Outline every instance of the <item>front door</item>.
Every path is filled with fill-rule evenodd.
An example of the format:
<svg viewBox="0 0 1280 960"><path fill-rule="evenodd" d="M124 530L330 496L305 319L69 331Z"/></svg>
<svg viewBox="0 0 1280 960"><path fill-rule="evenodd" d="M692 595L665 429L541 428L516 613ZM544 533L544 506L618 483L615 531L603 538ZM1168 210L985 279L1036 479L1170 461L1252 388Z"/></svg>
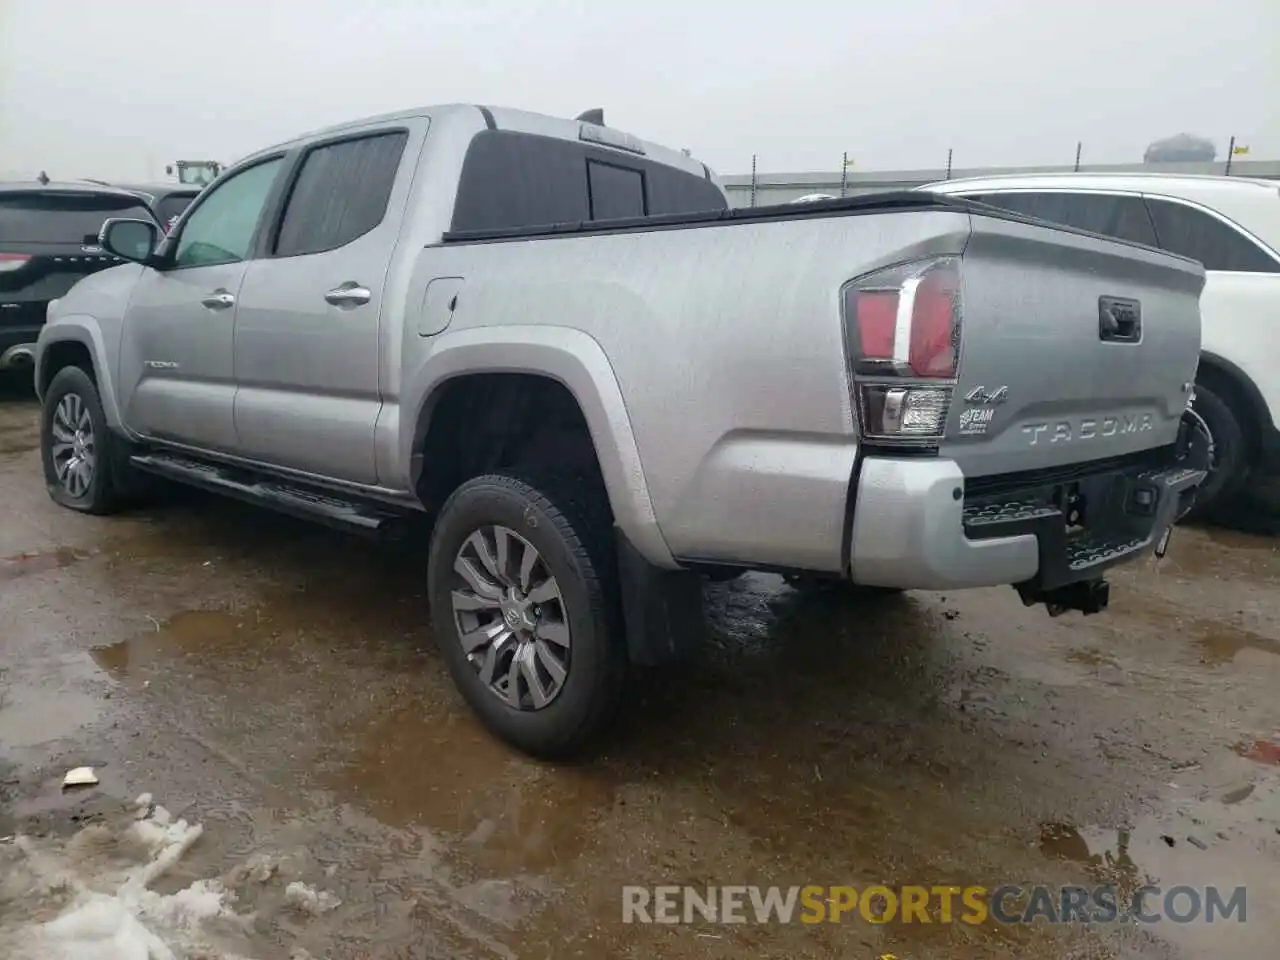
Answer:
<svg viewBox="0 0 1280 960"><path fill-rule="evenodd" d="M375 431L381 407L379 321L387 275L397 240L425 122L412 121L409 126L371 127L307 147L296 166L271 248L247 267L239 298L234 345L236 382L235 423L243 453L252 459L326 478L376 485Z"/></svg>
<svg viewBox="0 0 1280 960"><path fill-rule="evenodd" d="M122 415L127 426L143 436L212 450L235 451L237 443L234 421L234 334L237 305L255 237L273 185L283 165L279 156L248 167L202 196L183 224L168 265L159 269L145 268L133 294L124 322L120 367L120 395L125 399Z"/></svg>

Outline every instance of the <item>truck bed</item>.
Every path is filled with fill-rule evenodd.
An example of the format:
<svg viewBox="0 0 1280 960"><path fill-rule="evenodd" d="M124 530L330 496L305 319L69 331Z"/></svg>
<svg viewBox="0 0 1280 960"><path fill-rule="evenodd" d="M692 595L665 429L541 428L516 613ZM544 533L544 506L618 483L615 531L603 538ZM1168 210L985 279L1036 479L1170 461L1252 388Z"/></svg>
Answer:
<svg viewBox="0 0 1280 960"><path fill-rule="evenodd" d="M557 223L528 227L487 230L448 231L443 234L441 243L453 245L525 240L556 237L640 232L778 221L809 220L865 214L881 214L902 211L967 211L998 219L1035 224L1068 233L1100 237L1110 242L1146 249L1142 245L1064 225L1034 219L1018 213L964 198L918 191L888 191L802 204L774 204L762 206L643 217ZM1183 259L1163 251L1173 259Z"/></svg>

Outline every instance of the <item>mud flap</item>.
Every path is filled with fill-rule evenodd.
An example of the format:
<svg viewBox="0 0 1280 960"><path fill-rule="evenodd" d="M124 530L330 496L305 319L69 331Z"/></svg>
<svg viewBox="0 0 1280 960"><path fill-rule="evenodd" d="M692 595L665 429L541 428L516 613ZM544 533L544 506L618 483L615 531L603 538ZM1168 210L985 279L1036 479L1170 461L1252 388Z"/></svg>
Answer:
<svg viewBox="0 0 1280 960"><path fill-rule="evenodd" d="M629 656L633 664L653 666L686 659L698 649L706 633L702 596L703 580L697 573L686 570L667 570L653 566L639 552L620 529L615 527L623 618Z"/></svg>

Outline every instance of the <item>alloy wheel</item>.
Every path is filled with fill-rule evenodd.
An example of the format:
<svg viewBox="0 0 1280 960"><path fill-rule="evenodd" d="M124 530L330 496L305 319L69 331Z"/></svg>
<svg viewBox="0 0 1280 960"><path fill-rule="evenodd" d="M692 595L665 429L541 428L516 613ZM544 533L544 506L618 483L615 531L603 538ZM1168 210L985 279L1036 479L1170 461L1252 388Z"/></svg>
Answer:
<svg viewBox="0 0 1280 960"><path fill-rule="evenodd" d="M55 409L51 425L52 442L51 451L55 473L61 486L71 497L79 499L87 493L93 482L96 465L96 445L92 421L88 407L77 393L67 393L59 401Z"/></svg>
<svg viewBox="0 0 1280 960"><path fill-rule="evenodd" d="M536 548L526 539L506 526L496 525L479 528L464 540L452 565L459 582L450 594L456 632L468 659L487 688L510 707L520 710L539 710L550 704L562 690L570 667L571 637L564 600L559 585Z"/></svg>

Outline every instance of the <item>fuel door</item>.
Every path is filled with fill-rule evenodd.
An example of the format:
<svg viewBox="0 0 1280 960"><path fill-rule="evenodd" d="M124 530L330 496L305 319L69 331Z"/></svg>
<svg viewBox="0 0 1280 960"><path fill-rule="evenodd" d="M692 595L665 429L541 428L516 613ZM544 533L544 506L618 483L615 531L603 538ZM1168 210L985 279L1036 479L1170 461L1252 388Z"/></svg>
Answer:
<svg viewBox="0 0 1280 960"><path fill-rule="evenodd" d="M419 314L417 330L419 336L426 337L438 334L449 326L459 305L464 279L460 277L436 277L429 282L424 293L423 303Z"/></svg>

